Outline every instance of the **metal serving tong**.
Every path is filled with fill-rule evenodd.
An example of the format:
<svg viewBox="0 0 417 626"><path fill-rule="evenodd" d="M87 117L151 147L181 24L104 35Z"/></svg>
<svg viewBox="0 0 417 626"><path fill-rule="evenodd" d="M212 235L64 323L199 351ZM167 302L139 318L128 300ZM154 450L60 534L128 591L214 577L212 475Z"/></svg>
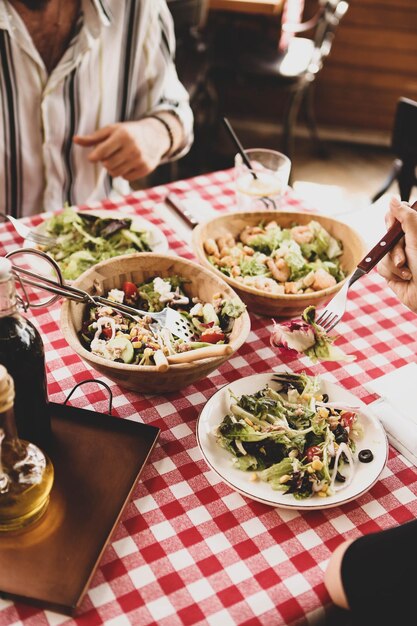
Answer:
<svg viewBox="0 0 417 626"><path fill-rule="evenodd" d="M48 306L61 297L80 303L89 304L95 306L108 306L136 321L140 317L149 317L157 323L159 327L167 328L176 336L185 341L189 341L194 331L189 321L177 311L169 307L165 307L162 311L154 313L140 310L130 306L110 300L99 295L94 296L85 291L65 283L60 269L55 260L45 253L39 250L30 248L16 250L6 255L10 259L16 255L35 255L40 257L52 266L58 280L55 280L12 263L13 272L21 287L25 297L25 300L19 296L19 300L25 311L30 307L37 308ZM55 296L46 302L38 303L30 299L27 291L26 284L51 293Z"/></svg>

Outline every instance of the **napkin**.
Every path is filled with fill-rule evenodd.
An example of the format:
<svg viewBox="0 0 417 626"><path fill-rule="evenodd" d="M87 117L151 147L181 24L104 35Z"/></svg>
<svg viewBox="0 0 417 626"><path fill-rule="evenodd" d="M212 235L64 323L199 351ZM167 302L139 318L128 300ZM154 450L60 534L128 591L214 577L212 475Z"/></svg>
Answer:
<svg viewBox="0 0 417 626"><path fill-rule="evenodd" d="M379 418L385 429L390 443L410 461L417 466L417 404L416 400L417 378L417 363L410 363L388 374L382 376L364 385L367 390L378 395L378 399L369 405L375 414Z"/></svg>

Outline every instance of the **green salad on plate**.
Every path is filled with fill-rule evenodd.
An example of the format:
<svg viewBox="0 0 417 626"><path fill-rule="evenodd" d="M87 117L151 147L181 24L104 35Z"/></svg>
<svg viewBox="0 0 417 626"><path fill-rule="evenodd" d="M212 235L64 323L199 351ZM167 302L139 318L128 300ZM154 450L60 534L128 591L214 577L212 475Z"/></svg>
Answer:
<svg viewBox="0 0 417 626"><path fill-rule="evenodd" d="M74 280L85 270L99 262L119 255L151 251L150 234L146 229L135 227L135 219L128 216L116 217L110 213L108 217L103 217L103 211L98 215L85 212L76 212L72 207L66 207L62 212L52 217L42 226L45 234L50 235L56 238L56 242L50 246L43 246L42 250L50 255L60 266L63 277L67 280Z"/></svg>

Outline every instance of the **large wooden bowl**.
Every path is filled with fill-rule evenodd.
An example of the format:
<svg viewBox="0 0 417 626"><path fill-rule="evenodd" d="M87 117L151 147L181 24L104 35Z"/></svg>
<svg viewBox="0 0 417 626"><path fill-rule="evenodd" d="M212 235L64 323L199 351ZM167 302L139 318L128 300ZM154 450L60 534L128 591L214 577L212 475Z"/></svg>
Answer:
<svg viewBox="0 0 417 626"><path fill-rule="evenodd" d="M72 285L93 294L97 283L106 292L113 288L120 288L124 281L140 283L157 276L166 277L178 275L187 280L184 290L191 296L196 296L207 302L211 302L215 294L221 293L227 298L234 299L239 297L224 280L193 262L173 256L151 253L140 253L113 258L102 262L84 272ZM155 366L142 366L113 362L96 356L83 347L78 336L84 315L85 304L66 301L61 308L61 327L64 337L76 353L94 368L124 388L140 392L161 394L181 389L200 379L205 378L231 356L213 357L191 363L187 363L171 365L166 372L158 371ZM245 342L250 330L250 321L249 316L246 311L235 323L228 342L235 352Z"/></svg>
<svg viewBox="0 0 417 626"><path fill-rule="evenodd" d="M245 285L234 278L226 276L209 262L204 249L204 241L211 238L216 239L231 233L235 238L247 225L254 226L263 221L268 222L274 220L281 226L285 228L295 224L304 225L312 220L316 220L333 236L342 242L343 248L343 254L340 258L342 267L346 274L350 274L364 255L366 251L363 241L357 232L344 223L326 216L299 212L269 211L237 212L225 214L197 226L193 232L193 248L200 262L219 278L223 278L236 292L246 304L249 310L262 315L283 318L298 316L308 305L321 306L331 299L335 293L339 291L345 281L341 281L334 286L314 293L277 295L270 294L250 286Z"/></svg>

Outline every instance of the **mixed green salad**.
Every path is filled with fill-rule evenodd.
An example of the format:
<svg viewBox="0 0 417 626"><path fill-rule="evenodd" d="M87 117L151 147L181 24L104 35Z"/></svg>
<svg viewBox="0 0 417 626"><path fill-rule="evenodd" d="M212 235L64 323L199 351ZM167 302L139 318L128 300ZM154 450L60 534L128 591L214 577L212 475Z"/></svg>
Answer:
<svg viewBox="0 0 417 626"><path fill-rule="evenodd" d="M78 213L70 207L66 207L62 212L50 218L45 224L46 233L56 237L56 243L51 246L41 248L58 262L64 278L70 280L77 278L81 273L96 263L119 255L140 252L150 251L149 232L145 230L136 230L132 218L117 218L111 217L105 218L82 212Z"/></svg>
<svg viewBox="0 0 417 626"><path fill-rule="evenodd" d="M172 355L210 346L227 343L235 321L245 310L245 306L239 299L227 300L220 294L216 295L212 302L203 302L196 297L190 298L183 289L185 282L179 275L166 278L156 277L138 285L132 282L124 282L121 289L112 289L105 296L108 300L149 312L158 312L168 306L174 309L190 322L194 332L188 341L176 337L169 329L156 324L150 316L139 317L135 320L114 309L110 306L90 306L83 322L80 338L84 346L97 356L113 361L141 365L156 365L160 356L168 357Z"/></svg>
<svg viewBox="0 0 417 626"><path fill-rule="evenodd" d="M312 496L327 497L350 484L354 474L354 463L352 454L355 450L355 440L361 438L363 431L355 408L329 401L328 395L320 393L320 379L304 374L281 373L274 376L274 388L268 385L257 393L236 397L230 392L231 399L229 411L215 432L218 444L234 456L234 466L243 471L252 473L251 479L267 481L273 489L292 495L297 499L308 498Z"/></svg>
<svg viewBox="0 0 417 626"><path fill-rule="evenodd" d="M226 275L231 277L245 285L273 294L292 294L311 293L331 287L342 280L345 276L339 260L343 252L342 243L336 239L316 220L312 220L306 225L294 225L284 229L273 219L267 223L261 223L256 226L247 226L235 237L229 234L213 239L207 239L204 243L204 248L210 263Z"/></svg>

